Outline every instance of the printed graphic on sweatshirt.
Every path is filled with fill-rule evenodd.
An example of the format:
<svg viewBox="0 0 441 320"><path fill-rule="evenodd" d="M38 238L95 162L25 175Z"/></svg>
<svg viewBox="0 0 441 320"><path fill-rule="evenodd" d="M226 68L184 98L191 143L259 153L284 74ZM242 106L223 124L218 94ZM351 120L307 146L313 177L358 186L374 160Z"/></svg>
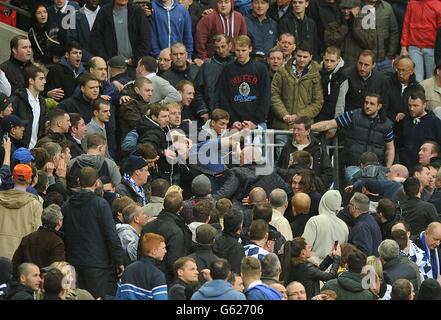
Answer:
<svg viewBox="0 0 441 320"><path fill-rule="evenodd" d="M258 81L258 77L254 75L250 75L244 74L245 75L240 75L235 77L230 80L230 84L234 87L238 88L239 93L238 95L234 95L234 101L237 102L249 102L253 101L257 99L256 95L250 95L251 89L250 84L255 86L256 85Z"/></svg>

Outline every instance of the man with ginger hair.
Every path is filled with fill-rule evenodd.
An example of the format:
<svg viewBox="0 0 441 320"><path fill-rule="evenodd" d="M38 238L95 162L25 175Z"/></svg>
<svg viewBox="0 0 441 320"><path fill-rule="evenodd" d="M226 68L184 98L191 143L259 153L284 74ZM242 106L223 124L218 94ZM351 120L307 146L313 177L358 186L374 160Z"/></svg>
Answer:
<svg viewBox="0 0 441 320"><path fill-rule="evenodd" d="M168 300L166 279L164 274L156 265L158 261L162 261L167 251L164 237L158 234L152 233L145 233L141 240L141 246L142 254L141 259L129 265L123 275L121 281L118 285L118 289L115 299L118 300Z"/></svg>
<svg viewBox="0 0 441 320"><path fill-rule="evenodd" d="M291 201L293 218L290 224L293 236L292 238L299 237L303 234L305 226L310 217L309 213L311 204L311 199L308 194L304 193L297 193L292 197Z"/></svg>

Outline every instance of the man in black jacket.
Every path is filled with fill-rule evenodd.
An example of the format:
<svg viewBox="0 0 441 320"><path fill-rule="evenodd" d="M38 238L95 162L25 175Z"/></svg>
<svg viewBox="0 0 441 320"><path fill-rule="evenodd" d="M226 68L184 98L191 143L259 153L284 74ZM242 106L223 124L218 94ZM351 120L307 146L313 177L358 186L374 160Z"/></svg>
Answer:
<svg viewBox="0 0 441 320"><path fill-rule="evenodd" d="M200 68L195 64L191 64L187 61L188 57L187 54L187 50L184 44L180 43L176 43L171 46L171 55L172 61L171 68L165 72L161 75L165 80L169 81L171 85L177 88L178 83L184 80L190 81L195 85L200 83ZM194 113L200 115L204 115L205 119L208 120L208 110L202 95L198 92L196 93L195 97L191 104L191 109L194 110ZM196 86L195 89L198 91L200 87Z"/></svg>
<svg viewBox="0 0 441 320"><path fill-rule="evenodd" d="M122 196L127 196L144 207L147 203L147 199L146 195L144 191L144 186L147 182L149 176L149 172L148 163L142 157L138 156L130 155L124 163L123 171L124 175L122 179L120 184L116 186L116 192Z"/></svg>
<svg viewBox="0 0 441 320"><path fill-rule="evenodd" d="M38 136L43 134L46 116L46 105L45 100L42 94L45 88L46 80L43 70L35 66L31 65L24 70L24 75L26 79L26 88L17 89L14 93L12 100L14 112L13 113L22 119L28 121L23 140L24 145L30 149L36 145Z"/></svg>
<svg viewBox="0 0 441 320"><path fill-rule="evenodd" d="M386 88L384 98L385 109L387 112L387 116L395 123L400 122L406 114L409 114L408 101L410 94L416 91L424 91L423 87L416 81L414 70L414 62L407 56L401 56L396 58L394 63L396 72L391 77L386 80L385 84Z"/></svg>
<svg viewBox="0 0 441 320"><path fill-rule="evenodd" d="M86 73L79 78L80 92L77 94L63 101L59 104L59 108L63 109L70 113L79 113L84 120L86 124L90 122L92 118L92 105L93 101L97 99L99 95L100 84L98 79L90 74Z"/></svg>
<svg viewBox="0 0 441 320"><path fill-rule="evenodd" d="M218 34L213 37L213 41L214 55L205 61L200 70L200 76L195 84L198 89L195 96L202 95L204 101L210 111L214 110L218 99L217 92L218 92L217 87L218 80L225 65L235 60L235 56L230 54L231 44L229 37L224 34Z"/></svg>
<svg viewBox="0 0 441 320"><path fill-rule="evenodd" d="M397 138L396 144L398 149L400 163L404 165L409 169L414 167L418 162L418 154L423 143L428 140L432 140L437 142L441 142L441 121L432 111L426 111L427 103L426 96L424 91L415 91L410 94L408 101L408 108L409 112L398 124L395 131Z"/></svg>
<svg viewBox="0 0 441 320"><path fill-rule="evenodd" d="M402 216L404 220L408 222L411 227L411 233L414 237L418 235L432 222L437 221L441 221L441 220L433 204L427 202L420 199L421 194L420 191L421 189L419 180L415 177L411 177L406 179L403 185L408 200L403 202L400 206L402 211Z"/></svg>
<svg viewBox="0 0 441 320"><path fill-rule="evenodd" d="M80 155L85 153L82 147L81 143L82 139L86 136L87 128L84 120L79 113L69 113L71 125L69 132L66 136L68 141L72 159Z"/></svg>
<svg viewBox="0 0 441 320"><path fill-rule="evenodd" d="M170 192L164 199L164 210L159 213L157 219L145 225L141 234L141 239L145 233L156 233L162 235L165 239L167 252L162 265L161 264L162 269L166 275L167 282L170 283L175 279L174 264L177 259L186 255L190 252L191 244L191 232L187 227L183 218L180 214L183 207L183 200L182 195L178 192ZM138 247L138 252L142 252L142 249Z"/></svg>
<svg viewBox="0 0 441 320"><path fill-rule="evenodd" d="M42 280L40 276L40 270L38 266L32 263L23 263L17 267L17 276L16 281L12 280L10 289L6 296L6 300L35 300L35 293L39 290Z"/></svg>
<svg viewBox="0 0 441 320"><path fill-rule="evenodd" d="M67 261L75 267L77 274L79 287L86 289L96 298L101 297L103 299L108 292L107 287L114 267L119 275L124 271L123 260L123 252L120 241L117 234L110 207L106 201L94 193L98 185L98 180L97 171L90 167L84 167L79 172L78 176L81 191L73 196L63 205L62 210L64 218L62 231L65 233L65 245Z"/></svg>
<svg viewBox="0 0 441 320"><path fill-rule="evenodd" d="M135 66L140 58L150 54L150 49L151 39L150 26L143 10L138 6L127 0L115 0L103 6L98 13L93 27L90 34L89 45L91 53L101 57L107 61L112 57L117 56L121 56L125 58L129 66Z"/></svg>
<svg viewBox="0 0 441 320"><path fill-rule="evenodd" d="M418 291L421 281L419 272L417 272L418 268L413 261L403 261L400 256L400 251L398 243L394 240L386 239L379 244L378 250L379 256L382 262L383 266L384 281L389 285L393 285L396 280L401 279L406 279L412 282L415 291ZM414 268L408 264L414 264Z"/></svg>
<svg viewBox="0 0 441 320"><path fill-rule="evenodd" d="M345 99L345 111L355 110L363 107L364 96L368 93L375 93L384 96L385 75L375 69L375 65L376 57L373 51L369 50L364 50L359 55L356 64L346 69L346 75L348 82L348 90Z"/></svg>
<svg viewBox="0 0 441 320"><path fill-rule="evenodd" d="M279 158L277 166L284 169L288 169L290 166L290 158L292 153L299 150L307 151L312 157L313 168L312 168L316 176L321 178L327 189L333 181L333 171L331 161L329 155L324 147L319 140L310 134L311 126L313 122L311 118L307 117L299 117L294 121L293 128L293 134L283 148Z"/></svg>
<svg viewBox="0 0 441 320"><path fill-rule="evenodd" d="M9 60L5 61L0 65L0 69L3 70L11 86L11 93L13 93L18 89L22 89L26 88L27 82L23 73L24 68L32 65L31 59L32 55L32 51L31 44L30 40L25 36L21 35L17 35L11 39L10 44L10 48L11 52Z"/></svg>
<svg viewBox="0 0 441 320"><path fill-rule="evenodd" d="M284 18L279 21L278 26L278 34L280 35L284 33L290 33L294 35L297 43L298 44L308 43L313 50L314 54L314 60L318 60L319 56L318 37L317 28L315 22L311 18L306 16L305 13L306 9L309 4L309 0L292 0L292 12L288 13Z"/></svg>
<svg viewBox="0 0 441 320"><path fill-rule="evenodd" d="M45 90L47 92L47 96L57 101L61 101L72 96L77 85L78 78L86 71L81 61L82 59L82 47L78 42L72 41L67 45L65 55L61 59L59 63L49 68L49 72L47 76L47 84Z"/></svg>
<svg viewBox="0 0 441 320"><path fill-rule="evenodd" d="M217 255L218 257L226 259L230 262L232 271L239 274L240 270L241 261L245 254L243 246L241 242L239 242L241 231L242 233L243 215L241 210L233 209L224 215L224 228L221 234L216 237L213 247L213 253Z"/></svg>
<svg viewBox="0 0 441 320"><path fill-rule="evenodd" d="M268 12L268 16L274 20L274 21L278 22L292 11L291 0L278 0L270 4Z"/></svg>

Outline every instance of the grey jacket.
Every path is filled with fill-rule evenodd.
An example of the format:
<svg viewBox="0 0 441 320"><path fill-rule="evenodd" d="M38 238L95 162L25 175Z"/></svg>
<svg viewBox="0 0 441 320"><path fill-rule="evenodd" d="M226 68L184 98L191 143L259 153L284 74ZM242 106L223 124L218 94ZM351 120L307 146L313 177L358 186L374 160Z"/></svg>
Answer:
<svg viewBox="0 0 441 320"><path fill-rule="evenodd" d="M116 224L116 230L125 254L124 259L125 265L126 265L137 260L137 252L138 244L140 236L132 226L128 224Z"/></svg>
<svg viewBox="0 0 441 320"><path fill-rule="evenodd" d="M159 102L160 103L179 102L182 100L181 96L177 90L166 80L159 76L155 74L154 77L152 74L146 77L151 80L153 85L153 93L150 99L150 103L155 103Z"/></svg>
<svg viewBox="0 0 441 320"><path fill-rule="evenodd" d="M147 204L143 207L144 211L144 214L148 216L156 216L163 210L163 206L164 198L159 197L155 196L152 196L150 199L149 203Z"/></svg>
<svg viewBox="0 0 441 320"><path fill-rule="evenodd" d="M382 0L376 1L375 10L376 40L376 43L374 52L376 53L377 61L382 61L386 57L394 57L397 52L399 44L400 39L400 35L397 20L391 5L387 2Z"/></svg>

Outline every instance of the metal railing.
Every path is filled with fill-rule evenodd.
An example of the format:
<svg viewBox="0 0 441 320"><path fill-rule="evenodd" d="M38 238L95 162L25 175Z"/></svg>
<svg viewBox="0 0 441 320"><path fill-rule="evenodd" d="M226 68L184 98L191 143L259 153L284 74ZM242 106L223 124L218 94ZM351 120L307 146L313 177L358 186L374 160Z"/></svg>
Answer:
<svg viewBox="0 0 441 320"><path fill-rule="evenodd" d="M275 148L283 148L285 144L279 143L274 143L274 139L275 135L282 135L291 136L293 131L287 130L268 129L264 130L260 129L256 129L249 132L253 137L245 141L245 145L251 145L259 147L262 147L262 155L264 160L267 160L268 155L274 157ZM333 188L335 190L340 190L340 181L341 177L340 162L340 156L339 151L344 148L339 144L339 140L337 134L332 141L332 145L326 144L326 152L330 155L332 150L333 160L333 181L334 179ZM255 143L256 137L261 137L263 141ZM269 139L271 141L268 141L267 137L273 137Z"/></svg>

